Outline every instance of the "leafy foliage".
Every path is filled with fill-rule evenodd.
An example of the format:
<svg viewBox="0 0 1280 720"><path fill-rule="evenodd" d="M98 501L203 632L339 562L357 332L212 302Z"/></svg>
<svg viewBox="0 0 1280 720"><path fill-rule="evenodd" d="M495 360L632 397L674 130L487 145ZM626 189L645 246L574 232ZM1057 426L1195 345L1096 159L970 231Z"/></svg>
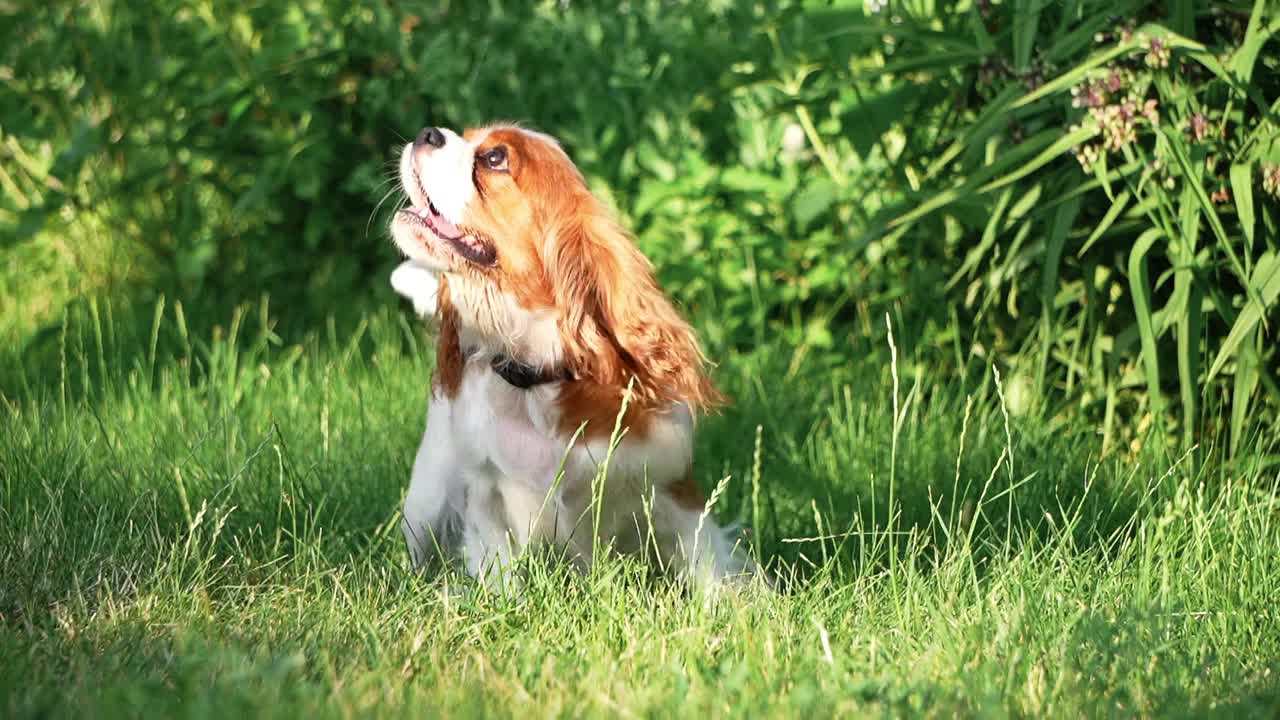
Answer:
<svg viewBox="0 0 1280 720"><path fill-rule="evenodd" d="M1280 187L1278 17L1267 4L1065 0L820 3L365 3L295 0L167 7L155 3L43 4L6 13L0 53L0 149L4 156L0 251L18 271L0 275L0 300L24 310L5 314L4 331L46 351L65 304L84 294L122 294L143 309L161 293L183 297L196 324L264 291L285 308L278 332L291 338L331 314L350 327L369 306L389 301L384 278L396 255L384 241L394 146L426 122L456 126L503 118L527 122L560 135L597 190L614 203L715 348L749 347L777 337L796 347L796 360L836 367L852 353L882 352L885 312L894 315L907 361L980 379L993 361L1005 366L1029 409L1066 418L1080 409L1101 420L1113 446L1157 423L1186 446L1196 441L1213 407L1230 407L1233 447L1252 418L1275 419L1280 400L1271 330L1280 288L1276 241Z"/></svg>
<svg viewBox="0 0 1280 720"><path fill-rule="evenodd" d="M1247 408L1280 400L1272 375L1279 359L1266 341L1264 318L1274 316L1280 280L1276 240L1280 197L1268 179L1280 165L1280 88L1275 71L1280 54L1263 51L1280 25L1280 18L1260 0L1251 7L1181 5L1168 21L1199 35L1194 40L1158 23L1136 24L1154 9L1143 3L1016 3L998 8L980 7L971 18L941 12L957 33L969 24L982 58L966 65L932 60L941 48L923 42L903 48L933 82L950 84L974 109L949 128L939 146L909 147L901 167L921 169L921 187L884 226L896 234L923 233L939 239L953 223L978 243L933 244L940 261L953 270L947 285L968 310L964 316L975 339L996 338L1002 354L1013 353L1029 366L1040 398L1053 386L1102 411L1109 424L1125 400L1161 422L1172 396L1179 401L1183 443L1188 447L1198 439L1203 405L1230 397L1234 437L1242 435ZM1033 54L1022 36L1028 26L1066 28L1037 42ZM1079 165L1062 159L1069 148ZM1231 382L1211 381L1231 372Z"/></svg>

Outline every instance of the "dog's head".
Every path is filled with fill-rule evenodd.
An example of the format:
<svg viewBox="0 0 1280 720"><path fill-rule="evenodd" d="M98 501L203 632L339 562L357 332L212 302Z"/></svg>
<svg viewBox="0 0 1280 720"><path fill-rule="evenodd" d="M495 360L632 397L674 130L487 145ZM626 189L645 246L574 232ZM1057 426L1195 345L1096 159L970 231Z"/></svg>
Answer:
<svg viewBox="0 0 1280 720"><path fill-rule="evenodd" d="M495 350L543 368L564 368L578 378L604 387L623 388L631 382L640 401L682 401L696 408L715 403L719 397L707 377L695 334L658 288L650 264L604 206L589 191L582 176L555 138L508 124L471 129L459 135L447 129L428 127L404 147L400 163L400 178L410 205L396 214L390 229L397 245L410 260L443 276L450 302L469 336Z"/></svg>

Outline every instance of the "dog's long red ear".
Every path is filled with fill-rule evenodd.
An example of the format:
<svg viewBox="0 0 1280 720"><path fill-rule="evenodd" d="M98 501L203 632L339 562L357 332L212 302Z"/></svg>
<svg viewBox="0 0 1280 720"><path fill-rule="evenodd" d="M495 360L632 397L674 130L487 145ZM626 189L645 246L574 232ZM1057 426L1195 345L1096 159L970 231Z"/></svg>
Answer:
<svg viewBox="0 0 1280 720"><path fill-rule="evenodd" d="M574 373L604 384L625 387L634 378L634 390L640 401L683 401L696 411L721 404L722 398L706 374L704 358L692 328L676 311L656 283L651 265L627 235L593 199L583 202L589 209L566 219L547 240L544 259L561 319L561 336Z"/></svg>
<svg viewBox="0 0 1280 720"><path fill-rule="evenodd" d="M439 337L437 347L436 367L433 379L434 389L450 398L456 397L460 389L464 365L461 349L458 312L452 302L447 278L442 275L439 279L436 313L439 326Z"/></svg>

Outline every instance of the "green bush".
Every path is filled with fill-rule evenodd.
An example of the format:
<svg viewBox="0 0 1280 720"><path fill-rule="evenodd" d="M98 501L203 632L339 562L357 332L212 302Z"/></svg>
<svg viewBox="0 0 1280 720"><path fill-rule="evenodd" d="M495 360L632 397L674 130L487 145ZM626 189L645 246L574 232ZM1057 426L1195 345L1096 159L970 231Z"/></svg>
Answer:
<svg viewBox="0 0 1280 720"><path fill-rule="evenodd" d="M978 379L992 362L1004 365L1024 407L1051 414L1083 408L1117 442L1173 418L1186 445L1197 440L1206 406L1229 405L1233 448L1253 417L1275 418L1277 357L1267 336L1280 288L1277 248L1277 14L1263 3L956 1L821 3L602 2L363 4L299 0L291 2L213 2L175 8L156 2L2 6L0 136L5 192L0 200L0 251L14 270L0 275L5 332L30 345L78 294L122 293L141 307L161 293L182 298L193 321L228 316L217 308L270 293L286 336L336 314L341 322L391 298L384 279L396 256L385 240L395 146L427 122L456 126L501 119L523 121L559 135L597 188L623 214L672 291L697 318L714 348L744 347L775 339L795 345L795 362L821 367L884 348L884 316L891 311L905 362Z"/></svg>
<svg viewBox="0 0 1280 720"><path fill-rule="evenodd" d="M861 11L825 12L686 4L673 13L667 3L637 3L620 12L613 3L442 5L435 11L412 12L381 4L356 9L336 2L233 4L167 13L145 4L107 3L97 15L49 5L15 17L6 63L20 92L7 98L3 129L11 144L38 158L16 173L23 191L2 209L12 222L9 244L39 237L104 234L135 251L130 265L141 284L191 296L234 297L295 291L323 317L347 288L378 287L395 254L382 243L389 201L369 215L390 188L388 163L399 140L427 122L460 125L507 117L552 130L564 141L599 190L626 215L672 291L691 304L714 307L726 340L753 341L769 319L789 319L797 309L823 317L852 297L867 301L891 289L848 242L880 205L885 158L864 159L893 121L889 111L858 115L857 154L824 146L833 126L816 127L807 110L806 77L822 67L846 67L872 46L872 38L823 40L827 22L866 22ZM810 322L804 336L831 343L826 323ZM876 93L847 90L840 99L852 113L855 97Z"/></svg>
<svg viewBox="0 0 1280 720"><path fill-rule="evenodd" d="M937 261L948 268L950 296L963 305L965 333L1025 362L1039 397L1068 397L1100 410L1108 437L1119 405L1162 422L1172 398L1177 398L1184 447L1198 441L1203 403L1231 402L1231 446L1234 453L1252 408L1265 402L1271 416L1280 397L1273 376L1279 357L1266 337L1266 318L1274 317L1280 281L1277 235L1280 192L1280 55L1271 39L1280 24L1280 15L1259 0L1252 7L1229 3L1204 6L1180 1L1165 7L1141 2L1015 3L941 12L904 25L919 30L935 16L944 22L933 34L906 35L891 65L924 75L926 82L951 87L961 111L942 106L933 114L943 131L937 141L907 146L898 166L918 177L919 188L883 227L894 237L928 236Z"/></svg>
<svg viewBox="0 0 1280 720"><path fill-rule="evenodd" d="M389 164L397 144L427 122L455 126L505 118L555 130L593 177L615 197L662 203L644 184L647 177L669 179L697 155L735 164L734 110L721 100L722 78L735 60L751 52L749 11L712 11L693 4L677 15L652 2L619 13L610 3L564 9L555 4L438 4L413 10L382 2L363 6L321 0L304 2L212 3L168 11L165 3L107 2L90 11L62 3L37 6L9 17L3 62L16 94L5 93L2 128L9 147L30 160L14 165L16 191L4 202L7 246L41 237L106 233L131 250L138 281L193 297L294 293L324 314L333 310L333 296L374 286L382 291L394 253L384 242L389 204L370 214L392 184ZM679 252L683 245L655 243L656 254Z"/></svg>

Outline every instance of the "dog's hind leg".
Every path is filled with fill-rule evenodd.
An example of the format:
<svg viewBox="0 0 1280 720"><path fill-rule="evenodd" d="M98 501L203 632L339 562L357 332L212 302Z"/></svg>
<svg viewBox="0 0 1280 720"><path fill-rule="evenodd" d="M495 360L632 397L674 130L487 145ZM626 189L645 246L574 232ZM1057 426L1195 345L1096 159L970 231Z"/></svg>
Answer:
<svg viewBox="0 0 1280 720"><path fill-rule="evenodd" d="M722 528L711 515L705 506L695 506L685 497L673 496L668 488L655 494L653 512L653 536L664 567L687 580L700 589L710 590L726 583L732 584L743 583L757 573L757 569L738 533L731 528Z"/></svg>

